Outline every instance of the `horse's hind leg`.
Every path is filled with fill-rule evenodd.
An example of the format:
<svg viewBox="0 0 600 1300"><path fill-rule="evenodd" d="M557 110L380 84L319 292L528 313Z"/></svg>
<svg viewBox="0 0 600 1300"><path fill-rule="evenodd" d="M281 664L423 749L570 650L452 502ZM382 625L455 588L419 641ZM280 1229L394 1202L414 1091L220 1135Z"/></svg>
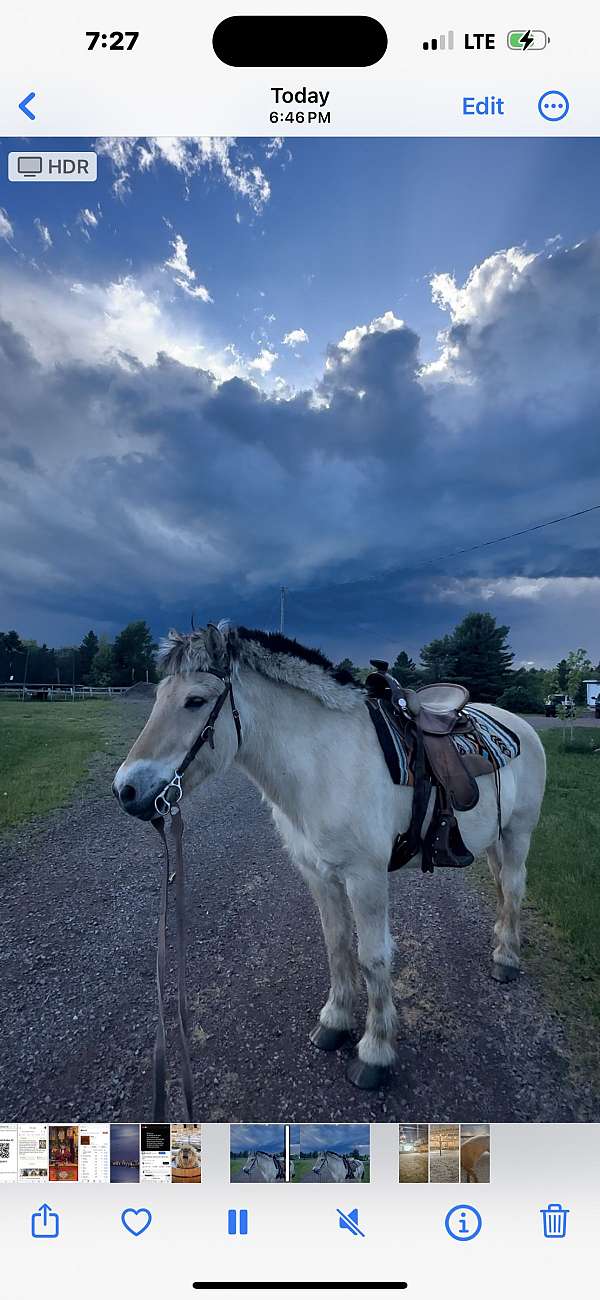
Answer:
<svg viewBox="0 0 600 1300"><path fill-rule="evenodd" d="M365 980L368 998L368 1010L364 1034L358 1044L357 1055L350 1063L347 1076L354 1085L365 1088L376 1088L384 1082L395 1056L395 1035L396 1015L391 992L391 967L392 943L388 920L388 883L386 870L378 866L349 872L346 884L357 928L359 964Z"/></svg>
<svg viewBox="0 0 600 1300"><path fill-rule="evenodd" d="M344 1042L354 1024L354 1010L358 981L358 971L354 947L354 928L348 900L344 885L334 875L324 875L308 865L298 864L301 873L311 889L319 910L327 952L330 972L330 989L327 1001L319 1014L319 1020L309 1035L314 1045L325 1051L335 1050Z"/></svg>
<svg viewBox="0 0 600 1300"><path fill-rule="evenodd" d="M506 982L518 978L520 971L520 912L525 891L526 875L526 863L532 833L508 825L502 837L487 853L488 864L496 883L498 895L498 918L493 929L497 942L493 952L492 975L498 982Z"/></svg>

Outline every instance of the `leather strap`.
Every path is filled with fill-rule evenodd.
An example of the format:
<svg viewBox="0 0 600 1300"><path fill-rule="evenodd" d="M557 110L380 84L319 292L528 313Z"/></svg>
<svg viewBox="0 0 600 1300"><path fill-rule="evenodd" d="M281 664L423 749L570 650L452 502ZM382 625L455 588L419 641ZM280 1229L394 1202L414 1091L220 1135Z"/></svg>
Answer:
<svg viewBox="0 0 600 1300"><path fill-rule="evenodd" d="M164 846L164 859L161 885L156 958L156 976L158 1019L153 1058L153 1117L155 1122L166 1120L166 1097L167 1063L165 1013L166 947L170 874L170 853L164 826L163 816L153 819L152 824L159 834ZM179 808L172 810L171 819L176 892L176 940L178 996L178 1027L183 1089L187 1122L193 1122L193 1081L188 1042L189 1028L186 985L185 950L185 883L182 844L183 836L183 822Z"/></svg>

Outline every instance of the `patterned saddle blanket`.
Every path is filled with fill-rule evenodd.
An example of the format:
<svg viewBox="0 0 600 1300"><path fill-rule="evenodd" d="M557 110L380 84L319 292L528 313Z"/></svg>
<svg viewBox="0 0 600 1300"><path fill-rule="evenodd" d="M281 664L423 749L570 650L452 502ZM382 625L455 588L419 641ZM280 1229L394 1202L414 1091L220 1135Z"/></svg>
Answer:
<svg viewBox="0 0 600 1300"><path fill-rule="evenodd" d="M473 722L472 732L453 734L449 739L460 755L475 754L487 759L496 770L505 766L520 754L520 738L507 727L481 710L469 704L462 711ZM371 715L375 706L384 723L396 753L399 779L395 778L395 783L406 786L414 786L414 751L403 733L401 719L396 720L395 714L376 700L369 700Z"/></svg>

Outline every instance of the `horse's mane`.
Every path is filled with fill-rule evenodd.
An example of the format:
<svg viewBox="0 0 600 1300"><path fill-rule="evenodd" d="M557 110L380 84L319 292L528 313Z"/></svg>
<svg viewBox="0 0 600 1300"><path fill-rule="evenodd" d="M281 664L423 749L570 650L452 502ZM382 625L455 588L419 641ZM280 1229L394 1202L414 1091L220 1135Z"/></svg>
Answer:
<svg viewBox="0 0 600 1300"><path fill-rule="evenodd" d="M243 627L226 627L222 631L210 626L184 634L172 630L162 643L158 658L164 673L173 674L218 670L222 672L228 658L233 665L245 666L271 680L303 690L314 696L328 708L350 713L356 706L363 685L349 672L336 667L320 650L307 647L296 640L278 633Z"/></svg>

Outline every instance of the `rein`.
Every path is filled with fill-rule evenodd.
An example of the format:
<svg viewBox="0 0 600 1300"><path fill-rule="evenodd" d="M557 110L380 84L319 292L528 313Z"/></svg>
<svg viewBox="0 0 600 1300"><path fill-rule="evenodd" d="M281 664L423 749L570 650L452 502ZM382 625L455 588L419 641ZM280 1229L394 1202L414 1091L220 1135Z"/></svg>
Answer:
<svg viewBox="0 0 600 1300"><path fill-rule="evenodd" d="M189 1025L186 984L185 876L183 854L183 821L179 805L183 795L181 778L206 742L214 750L214 726L223 706L229 697L237 736L238 750L242 739L240 716L235 705L230 675L211 669L211 673L226 683L198 736L169 782L155 798L156 815L151 822L163 842L164 858L160 895L156 958L156 981L158 1018L153 1057L153 1118L155 1122L165 1120L166 1107L167 1056L165 1009L167 927L169 884L175 879L176 905L177 1000L179 1047L186 1122L193 1121L193 1080L189 1048ZM173 871L171 875L170 851L165 830L165 817L169 813L171 820L171 837L173 845Z"/></svg>

